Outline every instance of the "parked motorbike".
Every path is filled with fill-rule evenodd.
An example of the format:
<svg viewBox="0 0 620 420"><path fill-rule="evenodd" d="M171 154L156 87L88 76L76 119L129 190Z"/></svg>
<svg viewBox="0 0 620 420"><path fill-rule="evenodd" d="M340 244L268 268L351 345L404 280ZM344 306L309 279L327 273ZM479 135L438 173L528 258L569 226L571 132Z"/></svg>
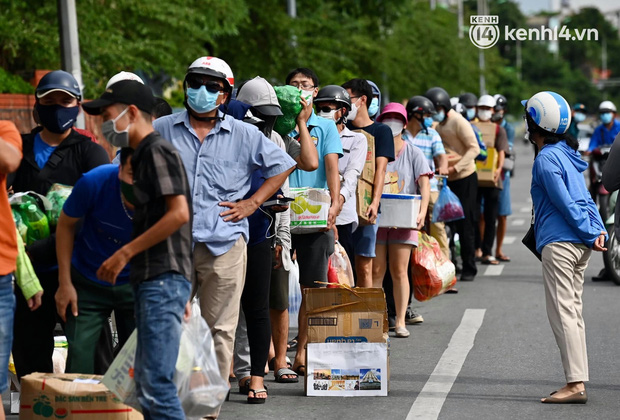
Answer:
<svg viewBox="0 0 620 420"><path fill-rule="evenodd" d="M603 258L605 269L605 277L612 280L616 285L620 285L620 240L616 235L614 227L615 221L615 213L614 211L618 195L618 191L614 191L609 197L609 202L606 210L610 215L607 220L604 219L607 232L608 232L608 240L606 245L607 251L603 251Z"/></svg>

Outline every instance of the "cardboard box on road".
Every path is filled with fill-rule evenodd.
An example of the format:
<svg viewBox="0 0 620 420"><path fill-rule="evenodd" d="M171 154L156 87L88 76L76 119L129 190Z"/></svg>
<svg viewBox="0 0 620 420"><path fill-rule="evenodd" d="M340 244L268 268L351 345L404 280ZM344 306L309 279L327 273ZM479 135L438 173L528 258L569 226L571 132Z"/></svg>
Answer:
<svg viewBox="0 0 620 420"><path fill-rule="evenodd" d="M378 343L385 342L388 329L385 295L382 288L322 288L320 289L305 289L305 305L308 315L308 343L348 343L371 342Z"/></svg>
<svg viewBox="0 0 620 420"><path fill-rule="evenodd" d="M118 400L101 382L103 376L79 374L63 374L33 373L22 378L21 385L21 393L20 420L63 419L114 420L138 420L143 419L142 414Z"/></svg>

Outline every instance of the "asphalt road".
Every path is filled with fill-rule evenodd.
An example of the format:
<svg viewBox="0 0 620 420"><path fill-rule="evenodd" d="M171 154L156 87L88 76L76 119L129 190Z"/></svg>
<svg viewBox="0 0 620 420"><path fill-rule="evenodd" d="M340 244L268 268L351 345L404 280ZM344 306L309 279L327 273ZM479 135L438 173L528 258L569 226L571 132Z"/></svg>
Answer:
<svg viewBox="0 0 620 420"><path fill-rule="evenodd" d="M234 383L230 400L223 407L220 419L407 419L443 420L484 419L620 419L620 326L614 320L620 319L620 288L609 282L592 282L591 278L603 267L601 254L594 254L586 274L584 304L591 380L587 385L589 400L586 406L558 406L541 404L538 400L565 383L559 353L546 316L540 263L520 242L529 225L531 204L529 197L530 172L533 155L531 147L517 139L516 148L518 153L516 174L512 181L512 215L508 220L507 242L504 251L513 261L497 267L479 266L479 274L473 282L457 284L460 293L441 296L415 306L425 319L423 324L408 327L412 335L407 339L391 338L391 375L389 396L348 398L304 397L302 384L276 384L271 373L265 379L270 393L267 403L261 406L248 405ZM469 352L457 336L468 336L473 345ZM473 313L479 321L479 329L467 323Z"/></svg>

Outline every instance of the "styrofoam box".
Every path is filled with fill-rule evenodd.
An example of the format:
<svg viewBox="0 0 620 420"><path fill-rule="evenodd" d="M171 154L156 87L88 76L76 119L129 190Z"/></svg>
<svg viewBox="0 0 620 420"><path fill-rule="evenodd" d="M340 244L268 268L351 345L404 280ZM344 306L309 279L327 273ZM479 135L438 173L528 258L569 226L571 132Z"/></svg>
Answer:
<svg viewBox="0 0 620 420"><path fill-rule="evenodd" d="M412 229L417 227L416 221L421 207L421 195L401 194L382 194L381 199L381 215L379 219L379 227L396 228L407 228Z"/></svg>

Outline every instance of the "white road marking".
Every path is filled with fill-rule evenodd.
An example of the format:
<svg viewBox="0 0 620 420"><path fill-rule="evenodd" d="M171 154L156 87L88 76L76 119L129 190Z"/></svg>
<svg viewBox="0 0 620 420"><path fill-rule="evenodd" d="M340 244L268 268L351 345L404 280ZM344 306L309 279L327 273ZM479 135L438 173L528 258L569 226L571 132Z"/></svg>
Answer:
<svg viewBox="0 0 620 420"><path fill-rule="evenodd" d="M525 223L525 219L522 219L516 218L512 220L511 223L512 226L523 226Z"/></svg>
<svg viewBox="0 0 620 420"><path fill-rule="evenodd" d="M521 209L520 207L520 212L525 213L531 213L531 207L522 207Z"/></svg>
<svg viewBox="0 0 620 420"><path fill-rule="evenodd" d="M460 372L468 354L474 345L475 337L482 324L486 309L467 309L464 314L461 323L454 333L448 346L422 390L414 402L405 420L430 420L437 419L447 396Z"/></svg>
<svg viewBox="0 0 620 420"><path fill-rule="evenodd" d="M514 243L516 239L516 237L512 236L505 236L504 239L503 244L505 245L509 245Z"/></svg>
<svg viewBox="0 0 620 420"><path fill-rule="evenodd" d="M500 264L498 265L492 265L488 266L483 275L486 276L500 276L504 268L504 265Z"/></svg>

